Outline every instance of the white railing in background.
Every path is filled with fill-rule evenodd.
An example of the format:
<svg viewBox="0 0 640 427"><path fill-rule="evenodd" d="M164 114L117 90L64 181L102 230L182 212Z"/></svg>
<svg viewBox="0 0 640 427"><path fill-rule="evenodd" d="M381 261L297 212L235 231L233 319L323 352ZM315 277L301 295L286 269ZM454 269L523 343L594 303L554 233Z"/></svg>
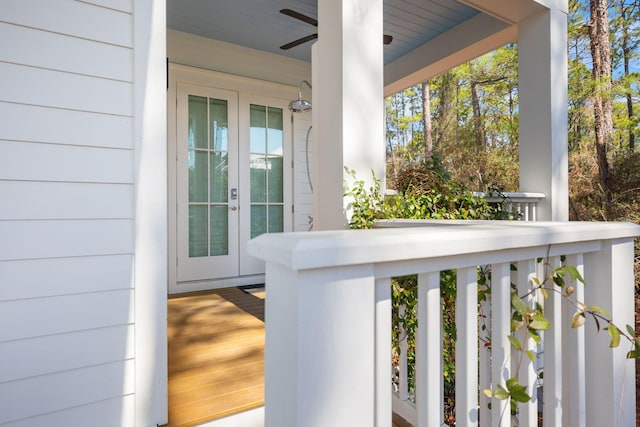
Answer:
<svg viewBox="0 0 640 427"><path fill-rule="evenodd" d="M506 192L499 195L495 193L475 192L473 194L476 196L485 198L490 203L502 203L504 210L520 214L520 220L529 221L537 221L537 205L546 197L544 193L518 192Z"/></svg>
<svg viewBox="0 0 640 427"><path fill-rule="evenodd" d="M512 350L507 337L510 330L510 290L513 279L521 289L537 271L537 258L545 258L558 264L561 256L584 273L585 287L577 286L576 294L608 311L618 325L634 324L633 236L640 235L640 226L623 223L562 223L503 221L415 221L397 220L384 222L385 229L268 234L250 241L249 253L266 261L266 287L265 415L266 427L295 426L390 426L392 410L391 349L391 277L418 274L418 312L416 394L416 426L425 427L443 426L440 271L457 268L456 426L511 426L507 401L493 400L489 411L482 389L504 385L507 378L515 376L532 391L536 377L531 361L525 357L517 373L511 363ZM553 326L544 333L544 426L635 426L634 363L626 359L627 345L610 350L607 333L596 334L591 323L580 329L570 329L571 308L554 293L543 304ZM481 354L478 343L477 266L491 265L491 354ZM537 400L521 405L518 426L537 427ZM510 263L518 264L516 278L512 277ZM478 358L488 369L478 369Z"/></svg>

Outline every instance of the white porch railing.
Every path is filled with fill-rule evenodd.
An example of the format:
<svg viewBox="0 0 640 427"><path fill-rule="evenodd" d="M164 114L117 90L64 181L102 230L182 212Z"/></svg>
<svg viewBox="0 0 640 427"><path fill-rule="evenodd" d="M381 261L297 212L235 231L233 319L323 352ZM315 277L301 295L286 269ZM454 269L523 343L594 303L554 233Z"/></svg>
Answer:
<svg viewBox="0 0 640 427"><path fill-rule="evenodd" d="M472 193L476 196L485 198L490 203L502 203L504 210L517 213L520 215L520 219L526 221L537 221L537 205L546 197L544 193L516 192L506 192L499 196L493 193L477 192Z"/></svg>
<svg viewBox="0 0 640 427"><path fill-rule="evenodd" d="M536 378L531 360L525 357L517 373L512 365L512 350L507 337L510 331L510 290L513 279L522 289L536 272L538 258L547 258L555 264L565 255L567 262L583 271L586 286L576 285L576 296L606 309L620 327L634 322L633 236L640 235L639 226L622 223L567 223L480 221L385 221L386 229L260 235L249 244L249 253L266 261L266 282L265 415L266 427L293 426L390 426L392 410L391 349L391 277L418 274L418 324L416 358L416 426L424 427L443 426L440 271L457 268L456 426L512 426L507 401L493 400L489 410L482 389L504 386L507 378L517 377L531 395ZM545 313L552 325L544 334L544 426L635 426L634 363L626 359L627 345L610 350L607 333L595 333L592 323L578 329L570 329L571 308L553 291L545 302ZM478 347L477 265L492 265L490 330L492 338L490 355ZM537 404L535 400L519 406L518 426L537 427ZM513 278L509 264L517 262L518 272Z"/></svg>

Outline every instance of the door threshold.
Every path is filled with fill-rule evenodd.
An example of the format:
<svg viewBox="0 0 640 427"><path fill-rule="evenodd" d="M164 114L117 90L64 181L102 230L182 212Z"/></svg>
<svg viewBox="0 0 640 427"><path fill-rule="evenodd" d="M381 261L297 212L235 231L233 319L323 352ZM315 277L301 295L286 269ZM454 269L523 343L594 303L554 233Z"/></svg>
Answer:
<svg viewBox="0 0 640 427"><path fill-rule="evenodd" d="M195 427L264 427L264 406L261 406L254 409L238 413L222 418L196 425Z"/></svg>
<svg viewBox="0 0 640 427"><path fill-rule="evenodd" d="M207 280L179 282L175 286L171 286L169 290L169 294L177 294L225 288L234 287L239 287L251 285L264 284L265 278L264 273L255 275L241 276Z"/></svg>

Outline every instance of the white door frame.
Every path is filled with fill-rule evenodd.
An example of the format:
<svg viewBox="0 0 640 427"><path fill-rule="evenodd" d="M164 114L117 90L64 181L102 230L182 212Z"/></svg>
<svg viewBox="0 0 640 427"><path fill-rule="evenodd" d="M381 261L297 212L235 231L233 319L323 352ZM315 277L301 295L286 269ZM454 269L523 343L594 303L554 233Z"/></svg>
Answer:
<svg viewBox="0 0 640 427"><path fill-rule="evenodd" d="M171 294L257 283L264 281L264 274L260 273L216 280L187 282L178 284L177 277L177 253L176 249L177 237L177 217L176 212L177 200L177 164L176 160L177 146L177 85L182 84L200 86L239 92L240 105L247 102L258 104L262 102L269 105L283 108L283 123L285 134L284 182L285 206L285 216L284 231L293 231L293 223L292 205L293 199L293 170L287 166L292 165L292 141L291 114L286 107L289 101L297 97L297 87L263 81L170 63L169 68L169 87L167 93L167 121L168 185L168 291ZM243 137L240 136L240 168L244 167L242 144ZM244 174L240 173L240 186L249 184L242 182ZM240 197L248 193L248 191L240 191ZM241 238L240 251L245 250ZM240 203L247 203L244 199ZM245 210L249 210L248 203Z"/></svg>

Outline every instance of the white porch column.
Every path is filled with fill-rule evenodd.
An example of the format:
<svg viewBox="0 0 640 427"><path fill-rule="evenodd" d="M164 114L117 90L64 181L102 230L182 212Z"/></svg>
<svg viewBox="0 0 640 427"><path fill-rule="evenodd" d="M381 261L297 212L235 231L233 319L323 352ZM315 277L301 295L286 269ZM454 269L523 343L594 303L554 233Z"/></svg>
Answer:
<svg viewBox="0 0 640 427"><path fill-rule="evenodd" d="M384 179L385 163L383 81L383 29L383 0L322 0L318 4L319 38L313 49L313 115L314 131L313 180L314 230L342 229L347 223L345 208L348 201L343 200L344 185L343 165L356 171L357 178L365 181L368 187L372 182L372 169L379 179Z"/></svg>
<svg viewBox="0 0 640 427"><path fill-rule="evenodd" d="M567 98L567 12L553 7L521 21L518 28L519 52L520 146L520 192L540 192L546 194L546 199L541 202L538 209L538 220L564 221L568 219L568 195Z"/></svg>

